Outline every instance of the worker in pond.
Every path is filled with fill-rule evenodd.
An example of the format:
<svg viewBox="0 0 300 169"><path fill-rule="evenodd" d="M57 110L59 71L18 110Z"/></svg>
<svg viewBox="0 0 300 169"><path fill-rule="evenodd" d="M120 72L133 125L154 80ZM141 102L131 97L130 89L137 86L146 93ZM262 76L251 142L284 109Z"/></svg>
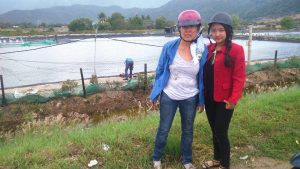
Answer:
<svg viewBox="0 0 300 169"><path fill-rule="evenodd" d="M124 80L128 80L128 78L132 79L132 73L134 65L134 62L132 58L126 58L125 63L124 61L125 65L125 76ZM129 73L128 75L128 71L129 69Z"/></svg>

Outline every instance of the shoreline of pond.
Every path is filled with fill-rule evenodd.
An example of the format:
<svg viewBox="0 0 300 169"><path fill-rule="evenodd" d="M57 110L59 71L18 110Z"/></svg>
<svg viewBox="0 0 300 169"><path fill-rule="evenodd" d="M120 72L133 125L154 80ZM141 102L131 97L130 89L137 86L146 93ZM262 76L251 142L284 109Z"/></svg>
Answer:
<svg viewBox="0 0 300 169"><path fill-rule="evenodd" d="M57 42L58 43L71 42L72 40L87 39L96 38L94 37L101 38L118 38L135 37L139 37L160 36L173 37L177 37L180 35L176 32L177 33L166 33L160 32L162 33L145 32L147 33L98 33L97 36L94 34L67 34L49 35L45 35L23 36L14 36L0 37L0 41L8 41L11 39L15 39L19 41L22 40L26 42L27 41L34 41L47 40L51 39ZM252 40L263 41L268 41L285 42L296 43L300 43L300 38L296 38L296 39L279 36L261 35L258 36L254 36L253 35ZM235 36L234 34L234 39L240 40L244 40L249 38L249 36L247 35L242 35L236 34ZM207 33L203 33L203 37L207 37Z"/></svg>

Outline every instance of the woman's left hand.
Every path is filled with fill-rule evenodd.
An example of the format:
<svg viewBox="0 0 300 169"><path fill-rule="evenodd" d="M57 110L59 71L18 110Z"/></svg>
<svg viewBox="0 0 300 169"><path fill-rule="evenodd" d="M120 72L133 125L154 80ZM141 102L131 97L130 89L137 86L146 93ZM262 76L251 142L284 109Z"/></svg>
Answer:
<svg viewBox="0 0 300 169"><path fill-rule="evenodd" d="M224 101L226 104L225 108L228 109L233 110L235 108L235 104L229 102L225 100Z"/></svg>
<svg viewBox="0 0 300 169"><path fill-rule="evenodd" d="M202 113L204 110L204 106L202 105L203 106L199 105L197 107L197 111L198 113Z"/></svg>

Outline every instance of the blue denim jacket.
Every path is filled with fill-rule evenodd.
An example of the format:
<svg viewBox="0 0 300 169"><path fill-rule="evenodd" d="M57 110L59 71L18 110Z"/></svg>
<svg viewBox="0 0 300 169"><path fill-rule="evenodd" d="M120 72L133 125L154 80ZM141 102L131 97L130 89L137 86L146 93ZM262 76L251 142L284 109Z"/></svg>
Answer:
<svg viewBox="0 0 300 169"><path fill-rule="evenodd" d="M169 79L170 73L169 66L172 64L176 54L181 39L179 38L177 39L169 42L165 44L162 50L156 70L155 80L153 86L151 93L149 97L152 101L156 101L158 97L167 84ZM203 72L203 68L206 61L208 51L206 46L205 45L205 49L202 55L202 58L199 60L200 68L198 75L198 79L199 97L199 102L198 104L203 106L204 104L204 99Z"/></svg>

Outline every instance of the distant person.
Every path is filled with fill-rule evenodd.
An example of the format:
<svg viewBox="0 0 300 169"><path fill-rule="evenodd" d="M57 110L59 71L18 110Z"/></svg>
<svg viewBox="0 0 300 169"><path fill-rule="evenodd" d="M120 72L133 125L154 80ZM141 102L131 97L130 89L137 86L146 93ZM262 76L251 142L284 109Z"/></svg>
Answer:
<svg viewBox="0 0 300 169"><path fill-rule="evenodd" d="M125 65L125 76L124 80L128 80L128 77L131 79L132 79L132 73L134 65L134 62L132 58L126 58L125 63L124 61ZM128 68L130 72L128 76L128 73Z"/></svg>
<svg viewBox="0 0 300 169"><path fill-rule="evenodd" d="M211 168L218 167L218 169L229 169L230 165L230 145L228 137L228 129L235 106L242 95L245 79L245 59L243 47L233 42L232 43L233 31L231 17L225 13L219 13L214 15L209 24L208 35L216 42L208 45L208 54L204 69L204 84L205 106L206 114L212 131L214 154L213 160L207 161L203 163L202 168Z"/></svg>
<svg viewBox="0 0 300 169"><path fill-rule="evenodd" d="M206 46L204 45L202 36L201 17L197 11L193 10L185 10L179 14L177 24L180 37L165 44L162 50L156 70L155 80L153 86L150 96L150 103L151 107L155 107L159 96L160 96L160 119L155 141L153 156L154 169L162 169L161 160L171 126L178 107L181 117L181 149L182 163L186 169L196 169L192 163L192 150L194 122L197 107L200 112L202 112L204 108L203 79L203 67L206 60L207 52Z"/></svg>

